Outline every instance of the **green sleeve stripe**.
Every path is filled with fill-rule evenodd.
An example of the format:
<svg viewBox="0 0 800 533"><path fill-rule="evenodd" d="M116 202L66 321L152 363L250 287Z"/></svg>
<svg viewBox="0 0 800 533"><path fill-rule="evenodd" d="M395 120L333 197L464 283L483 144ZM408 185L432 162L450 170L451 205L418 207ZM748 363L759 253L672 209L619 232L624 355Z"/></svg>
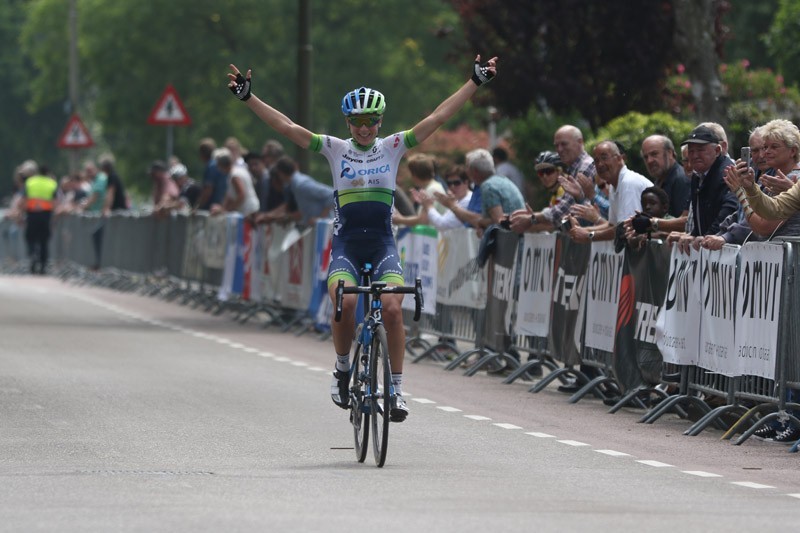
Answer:
<svg viewBox="0 0 800 533"><path fill-rule="evenodd" d="M380 202L391 206L393 202L393 190L386 188L371 188L367 189L338 190L338 198L340 207L353 203L370 201L375 202Z"/></svg>
<svg viewBox="0 0 800 533"><path fill-rule="evenodd" d="M322 148L322 141L321 136L317 134L313 134L310 142L309 149L314 152L320 152Z"/></svg>
<svg viewBox="0 0 800 533"><path fill-rule="evenodd" d="M404 137L404 141L406 148L410 149L418 145L418 142L412 129L406 131Z"/></svg>

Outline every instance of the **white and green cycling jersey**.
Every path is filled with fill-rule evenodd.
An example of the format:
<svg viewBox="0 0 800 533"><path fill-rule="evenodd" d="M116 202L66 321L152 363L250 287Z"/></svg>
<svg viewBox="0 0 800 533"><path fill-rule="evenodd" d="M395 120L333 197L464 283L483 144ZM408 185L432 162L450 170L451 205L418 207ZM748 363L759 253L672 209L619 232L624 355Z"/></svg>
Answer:
<svg viewBox="0 0 800 533"><path fill-rule="evenodd" d="M399 162L406 151L418 144L411 129L383 138L377 138L370 147L361 147L351 139L346 140L326 135L313 135L310 149L325 156L329 163L333 180L335 203L334 235L344 239L381 235L392 235L391 218Z"/></svg>

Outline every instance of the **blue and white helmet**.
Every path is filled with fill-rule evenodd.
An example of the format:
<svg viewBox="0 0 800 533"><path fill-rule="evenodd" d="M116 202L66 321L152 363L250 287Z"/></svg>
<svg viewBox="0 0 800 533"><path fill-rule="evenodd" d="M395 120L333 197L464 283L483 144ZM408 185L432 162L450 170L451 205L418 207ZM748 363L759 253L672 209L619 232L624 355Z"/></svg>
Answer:
<svg viewBox="0 0 800 533"><path fill-rule="evenodd" d="M365 114L373 114L382 115L386 107L385 97L382 93L376 90L364 87L346 93L342 100L342 111L345 116Z"/></svg>

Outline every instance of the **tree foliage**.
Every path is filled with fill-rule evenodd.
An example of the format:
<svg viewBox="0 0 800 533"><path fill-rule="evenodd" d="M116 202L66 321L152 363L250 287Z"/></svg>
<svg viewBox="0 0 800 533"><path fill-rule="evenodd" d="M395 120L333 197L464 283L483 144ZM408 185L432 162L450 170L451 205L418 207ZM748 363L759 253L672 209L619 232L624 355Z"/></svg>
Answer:
<svg viewBox="0 0 800 533"><path fill-rule="evenodd" d="M134 0L78 0L81 89L80 113L102 146L116 154L124 179L149 187L146 169L149 160L164 157L166 135L163 128L147 125L146 119L168 82L174 85L194 123L189 127L175 128L175 153L191 167L197 164L196 148L200 137L211 136L221 143L227 136L236 136L245 146L258 151L265 140L277 136L229 93L226 88L228 63L253 70L254 92L291 117L297 117L297 0L178 0L157 3ZM458 17L451 7L438 0L423 0L414 4L415 17L407 17L407 4L369 0L339 0L312 12L313 76L313 131L345 133L339 107L342 94L356 87L369 84L385 92L389 105L385 128L390 131L411 126L467 78L470 56L452 60L453 41L459 40ZM66 3L62 0L29 0L30 9L22 31L23 53L32 58L34 69L26 78L30 80L28 110L33 113L67 99L67 56ZM316 157L319 178L328 179L321 160ZM42 142L54 143L59 130Z"/></svg>
<svg viewBox="0 0 800 533"><path fill-rule="evenodd" d="M557 113L567 113L576 108L595 127L629 110L652 111L659 105L654 97L665 75L665 68L672 60L673 21L671 2L662 0L643 0L639 2L587 2L580 0L542 0L510 3L499 0L450 0L461 16L469 44L474 48L487 51L501 51L502 76L514 83L497 83L492 86L498 107L511 116L523 116L530 107L550 108Z"/></svg>
<svg viewBox="0 0 800 533"><path fill-rule="evenodd" d="M800 74L797 70L796 66L800 60L800 44L796 37L800 28L800 2L796 0L779 0L779 5L772 25L766 36L766 45L771 55L775 60L778 67L785 77L787 82L800 82Z"/></svg>

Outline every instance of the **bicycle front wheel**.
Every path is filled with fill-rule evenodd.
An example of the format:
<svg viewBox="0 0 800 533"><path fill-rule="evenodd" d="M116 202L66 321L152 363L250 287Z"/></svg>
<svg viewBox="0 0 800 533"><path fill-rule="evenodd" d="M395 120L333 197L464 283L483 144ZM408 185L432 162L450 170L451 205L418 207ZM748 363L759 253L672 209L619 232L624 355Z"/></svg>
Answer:
<svg viewBox="0 0 800 533"><path fill-rule="evenodd" d="M376 465L380 468L384 465L387 453L391 403L391 371L388 353L388 347L385 328L379 323L374 330L370 358L370 384L372 403L370 411L371 419L373 448Z"/></svg>
<svg viewBox="0 0 800 533"><path fill-rule="evenodd" d="M350 417L354 432L355 450L358 462L364 462L367 454L369 435L369 421L366 415L364 389L365 379L363 379L364 368L361 362L361 343L357 343L351 367L350 386L350 406L351 410ZM360 325L355 339L360 339L361 326Z"/></svg>

